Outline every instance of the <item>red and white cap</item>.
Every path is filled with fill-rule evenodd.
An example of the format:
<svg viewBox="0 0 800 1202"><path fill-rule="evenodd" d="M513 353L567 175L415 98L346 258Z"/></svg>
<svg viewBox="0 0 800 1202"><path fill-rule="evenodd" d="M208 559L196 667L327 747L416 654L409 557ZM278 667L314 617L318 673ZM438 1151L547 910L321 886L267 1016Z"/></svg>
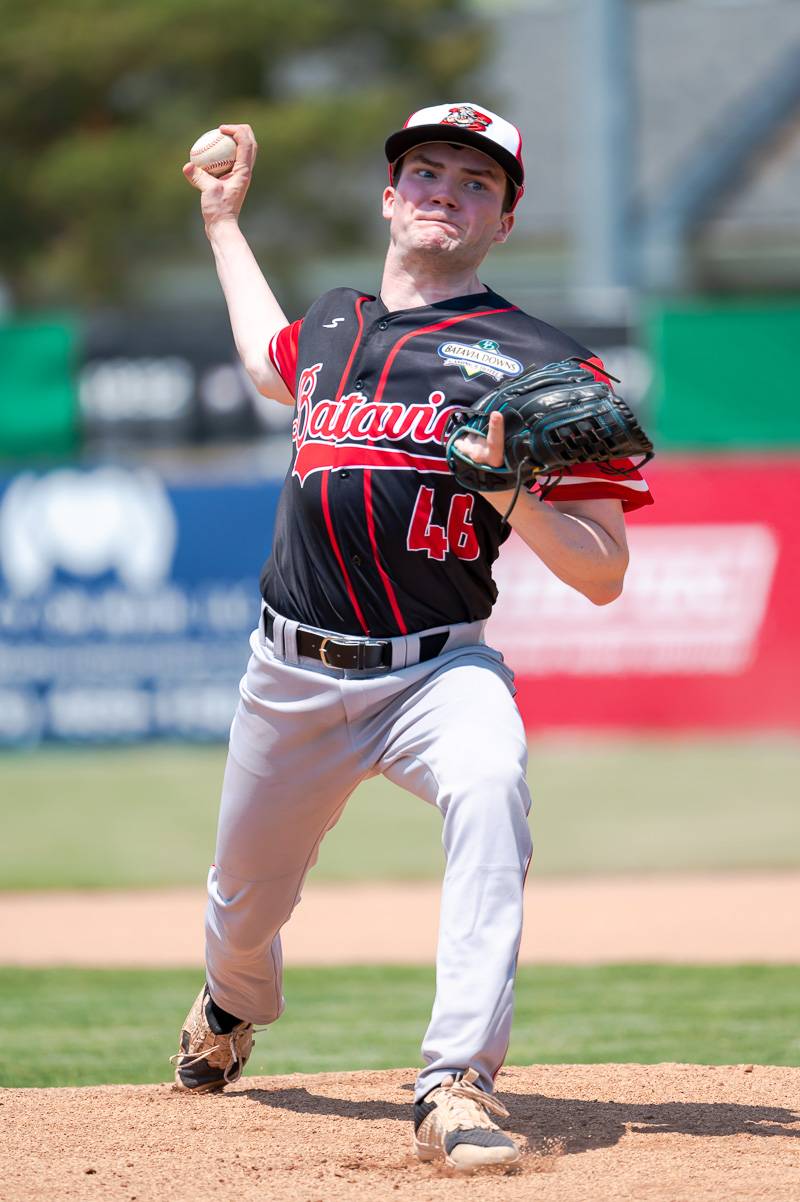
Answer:
<svg viewBox="0 0 800 1202"><path fill-rule="evenodd" d="M390 135L385 144L386 155L390 165L390 180L393 180L393 166L413 147L432 142L458 143L473 147L495 160L504 170L517 190L515 205L522 194L524 182L524 170L522 158L522 138L518 128L500 116L471 102L441 104L421 109L410 116L402 129Z"/></svg>

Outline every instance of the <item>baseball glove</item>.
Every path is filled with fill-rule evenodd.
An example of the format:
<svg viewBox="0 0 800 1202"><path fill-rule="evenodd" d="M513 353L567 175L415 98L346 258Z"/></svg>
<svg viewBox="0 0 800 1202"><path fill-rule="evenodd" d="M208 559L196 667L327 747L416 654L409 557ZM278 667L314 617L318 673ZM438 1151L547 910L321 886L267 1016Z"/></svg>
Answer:
<svg viewBox="0 0 800 1202"><path fill-rule="evenodd" d="M529 369L481 397L471 408L453 414L445 432L447 463L461 485L473 491L488 492L515 489L514 498L503 519L507 519L523 486L529 486L538 475L549 479L538 495L543 499L559 481L565 470L581 463L599 464L609 475L622 475L631 469L612 466L613 460L641 457L634 467L640 467L653 457L653 446L627 404L614 394L608 382L597 380L581 359L573 358ZM455 447L456 442L467 433L487 434L491 412L502 412L504 419L504 463L499 468L478 463Z"/></svg>

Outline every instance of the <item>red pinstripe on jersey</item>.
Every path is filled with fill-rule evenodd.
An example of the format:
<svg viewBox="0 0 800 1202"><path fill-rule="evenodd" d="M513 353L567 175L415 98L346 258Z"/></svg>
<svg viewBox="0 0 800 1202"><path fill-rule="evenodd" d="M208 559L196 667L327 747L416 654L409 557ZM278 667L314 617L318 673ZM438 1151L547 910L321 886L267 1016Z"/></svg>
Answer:
<svg viewBox="0 0 800 1202"><path fill-rule="evenodd" d="M380 402L391 368L398 353L409 340L424 334L447 328L458 323L497 314L515 311L516 306L509 306L504 308L478 310L462 314L410 331L399 339L392 349L382 370L374 398L375 402Z"/></svg>
<svg viewBox="0 0 800 1202"><path fill-rule="evenodd" d="M363 295L356 300L355 308L357 321L357 330L353 345L345 367L337 390L336 397L337 401L341 399L363 332L363 305L369 298Z"/></svg>
<svg viewBox="0 0 800 1202"><path fill-rule="evenodd" d="M321 499L328 536L345 584L347 593L362 629L366 635L370 633L362 611L359 605L354 587L347 571L342 553L335 535L328 497L328 486L331 468L322 473L321 490ZM357 330L351 350L337 390L336 401L341 398L363 331L363 305L368 298L362 295L356 302Z"/></svg>
<svg viewBox="0 0 800 1202"><path fill-rule="evenodd" d="M459 315L410 331L399 339L390 352L381 372L374 398L376 404L381 401L388 377L395 359L400 350L413 338L440 330L465 321L501 313L513 311L514 305L503 308L483 309ZM367 468L364 472L364 499L368 530L374 561L395 619L402 634L407 634L407 625L402 614L393 586L381 562L375 534L374 519L372 504L371 471Z"/></svg>
<svg viewBox="0 0 800 1202"><path fill-rule="evenodd" d="M404 636L409 632L399 605L393 586L381 562L376 540L373 507L372 500L371 469L364 469L364 499L368 534L375 564L399 629Z"/></svg>
<svg viewBox="0 0 800 1202"><path fill-rule="evenodd" d="M321 500L325 522L330 542L346 586L347 593L359 623L365 635L369 635L370 632L359 604L351 581L346 569L343 557L334 533L328 495L328 484L330 475L330 471L322 473L321 486Z"/></svg>

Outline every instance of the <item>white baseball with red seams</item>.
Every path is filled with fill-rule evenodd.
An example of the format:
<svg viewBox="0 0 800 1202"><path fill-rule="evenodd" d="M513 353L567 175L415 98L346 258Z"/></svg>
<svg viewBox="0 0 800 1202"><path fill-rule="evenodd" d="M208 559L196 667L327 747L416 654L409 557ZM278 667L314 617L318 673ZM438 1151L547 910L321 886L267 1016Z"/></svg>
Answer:
<svg viewBox="0 0 800 1202"><path fill-rule="evenodd" d="M236 156L236 143L233 138L216 128L206 132L195 142L190 151L189 157L192 164L202 169L213 176L219 177L231 171L234 165Z"/></svg>

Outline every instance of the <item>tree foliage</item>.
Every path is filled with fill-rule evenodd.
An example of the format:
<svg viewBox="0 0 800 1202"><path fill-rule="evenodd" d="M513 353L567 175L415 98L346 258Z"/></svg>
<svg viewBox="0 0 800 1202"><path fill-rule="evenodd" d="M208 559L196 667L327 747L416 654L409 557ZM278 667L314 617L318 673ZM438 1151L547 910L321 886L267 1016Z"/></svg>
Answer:
<svg viewBox="0 0 800 1202"><path fill-rule="evenodd" d="M279 274L300 269L305 258L328 250L357 249L364 244L366 207L375 208L375 193L357 185L381 157L382 139L411 109L452 96L461 100L483 55L483 33L465 0L190 0L141 0L125 5L101 0L4 0L4 34L0 44L0 137L6 171L0 195L0 251L3 272L19 304L119 302L129 294L130 268L184 261L195 252L199 215L196 195L179 173L193 139L224 121L248 121L255 129L261 150L247 209L248 229L259 252L270 256Z"/></svg>

